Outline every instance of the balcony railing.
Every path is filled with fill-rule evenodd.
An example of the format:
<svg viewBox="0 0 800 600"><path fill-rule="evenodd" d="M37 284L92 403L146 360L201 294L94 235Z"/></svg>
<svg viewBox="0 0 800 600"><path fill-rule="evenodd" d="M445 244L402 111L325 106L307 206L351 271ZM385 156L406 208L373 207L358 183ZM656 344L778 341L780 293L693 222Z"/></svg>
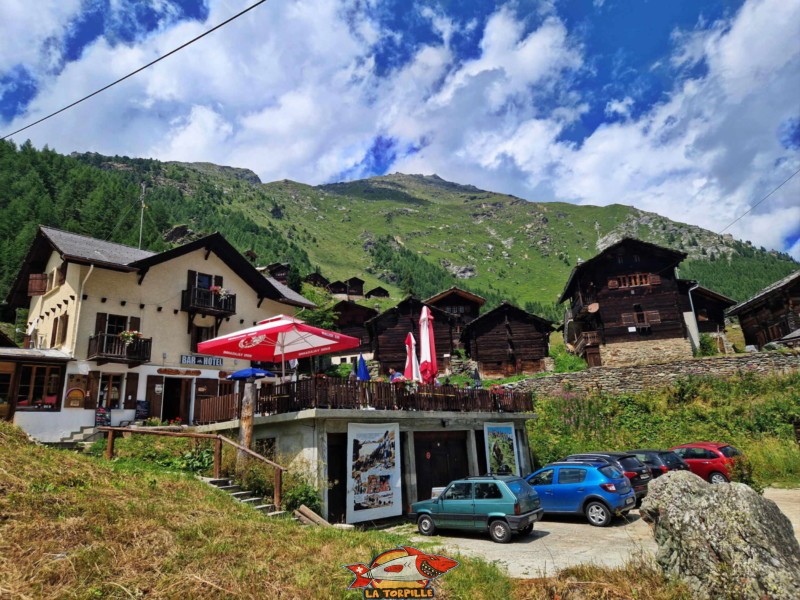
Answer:
<svg viewBox="0 0 800 600"><path fill-rule="evenodd" d="M258 390L255 402L255 415L283 414L308 409L342 409L481 412L532 412L533 401L530 393L507 390L498 391L427 385L408 386L401 383L337 381L330 379L312 379L277 385L269 385ZM241 405L238 394L197 399L194 418L197 423L207 423L238 418Z"/></svg>
<svg viewBox="0 0 800 600"><path fill-rule="evenodd" d="M595 346L600 344L600 336L598 331L588 331L586 332L582 332L577 338L575 351L577 355L581 356L587 346Z"/></svg>
<svg viewBox="0 0 800 600"><path fill-rule="evenodd" d="M181 309L184 311L216 316L228 316L236 313L236 294L230 294L223 296L208 289L194 286L190 288L182 291L182 304Z"/></svg>
<svg viewBox="0 0 800 600"><path fill-rule="evenodd" d="M150 361L151 356L152 338L137 338L127 344L116 334L97 334L90 336L87 359L102 362L145 363Z"/></svg>
<svg viewBox="0 0 800 600"><path fill-rule="evenodd" d="M590 305L596 302L596 295L589 293L583 293L579 292L576 296L572 309L575 319L579 318L585 315Z"/></svg>

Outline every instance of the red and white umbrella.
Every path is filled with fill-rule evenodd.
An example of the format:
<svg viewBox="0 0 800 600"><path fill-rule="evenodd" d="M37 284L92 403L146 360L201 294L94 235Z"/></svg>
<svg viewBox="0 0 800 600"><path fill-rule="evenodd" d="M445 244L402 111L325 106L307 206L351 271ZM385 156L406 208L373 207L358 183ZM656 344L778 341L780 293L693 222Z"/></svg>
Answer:
<svg viewBox="0 0 800 600"><path fill-rule="evenodd" d="M279 315L260 322L255 326L197 344L199 353L217 356L255 361L276 362L330 353L357 347L362 342L357 338L307 325L304 321L290 316Z"/></svg>
<svg viewBox="0 0 800 600"><path fill-rule="evenodd" d="M413 334L409 332L405 341L407 356L404 371L404 376L406 380L419 382L422 381L419 364L416 353L416 342Z"/></svg>
<svg viewBox="0 0 800 600"><path fill-rule="evenodd" d="M433 384L438 372L438 367L436 357L433 322L434 320L429 307L424 306L422 310L419 322L420 328L420 371L423 382L427 384Z"/></svg>

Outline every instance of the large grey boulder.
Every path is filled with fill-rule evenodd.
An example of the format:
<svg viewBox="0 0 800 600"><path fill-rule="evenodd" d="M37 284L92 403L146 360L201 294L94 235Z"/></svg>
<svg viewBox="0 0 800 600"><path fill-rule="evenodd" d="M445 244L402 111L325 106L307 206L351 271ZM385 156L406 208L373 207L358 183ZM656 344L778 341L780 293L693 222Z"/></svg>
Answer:
<svg viewBox="0 0 800 600"><path fill-rule="evenodd" d="M760 496L747 485L736 483L711 485L689 471L668 472L650 483L648 494L641 507L642 519L651 524L658 547L656 559L666 573L680 578L690 587L694 596L700 599L800 599L800 548L789 520L779 509L775 503Z"/></svg>

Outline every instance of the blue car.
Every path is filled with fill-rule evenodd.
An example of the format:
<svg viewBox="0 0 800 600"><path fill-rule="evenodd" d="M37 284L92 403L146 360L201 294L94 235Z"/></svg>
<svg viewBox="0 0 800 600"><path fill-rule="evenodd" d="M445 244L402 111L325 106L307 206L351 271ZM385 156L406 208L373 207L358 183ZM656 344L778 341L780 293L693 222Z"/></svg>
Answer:
<svg viewBox="0 0 800 600"><path fill-rule="evenodd" d="M545 514L572 513L585 515L591 525L600 527L608 526L615 515L625 515L635 506L635 494L627 477L616 468L605 462L570 462L551 463L524 478L537 491Z"/></svg>

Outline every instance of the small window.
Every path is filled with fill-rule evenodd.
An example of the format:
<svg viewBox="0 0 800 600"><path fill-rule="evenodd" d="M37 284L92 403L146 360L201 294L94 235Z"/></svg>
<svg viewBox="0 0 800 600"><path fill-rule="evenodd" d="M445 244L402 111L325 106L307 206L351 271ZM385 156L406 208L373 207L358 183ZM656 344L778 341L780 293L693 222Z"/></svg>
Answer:
<svg viewBox="0 0 800 600"><path fill-rule="evenodd" d="M598 470L605 476L610 479L618 479L622 477L622 473L614 467L610 466L604 466Z"/></svg>
<svg viewBox="0 0 800 600"><path fill-rule="evenodd" d="M475 483L475 499L502 499L502 493L496 483Z"/></svg>
<svg viewBox="0 0 800 600"><path fill-rule="evenodd" d="M741 455L741 452L736 448L732 446L724 446L718 449L724 456L728 458L732 458Z"/></svg>
<svg viewBox="0 0 800 600"><path fill-rule="evenodd" d="M581 468L561 468L559 472L558 481L559 484L569 484L580 483L584 481L586 477L586 470Z"/></svg>
<svg viewBox="0 0 800 600"><path fill-rule="evenodd" d="M454 483L445 491L443 498L446 500L463 500L472 499L472 483Z"/></svg>
<svg viewBox="0 0 800 600"><path fill-rule="evenodd" d="M554 469L549 469L539 473L531 479L529 483L532 485L548 485L553 483Z"/></svg>

